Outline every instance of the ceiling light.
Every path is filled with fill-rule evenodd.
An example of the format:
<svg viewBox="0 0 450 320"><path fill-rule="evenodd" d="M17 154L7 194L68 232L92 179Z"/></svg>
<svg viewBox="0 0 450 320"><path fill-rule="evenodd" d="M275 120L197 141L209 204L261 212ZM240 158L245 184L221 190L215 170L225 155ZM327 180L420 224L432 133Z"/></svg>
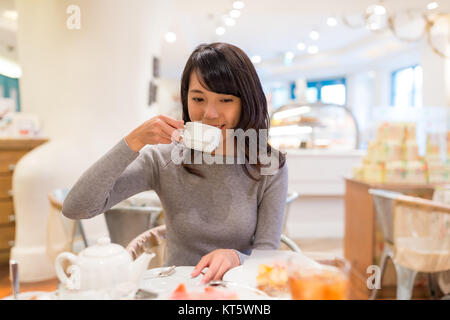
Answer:
<svg viewBox="0 0 450 320"><path fill-rule="evenodd" d="M384 6L380 5L371 5L366 9L367 14L372 15L372 14L377 15L385 15L386 13L386 8Z"/></svg>
<svg viewBox="0 0 450 320"><path fill-rule="evenodd" d="M284 58L284 64L287 65L291 64L295 56L295 54L291 51L289 51L285 53Z"/></svg>
<svg viewBox="0 0 450 320"><path fill-rule="evenodd" d="M226 16L224 18L224 23L228 26L233 26L237 23L236 22L233 18Z"/></svg>
<svg viewBox="0 0 450 320"><path fill-rule="evenodd" d="M262 58L260 56L256 55L254 56L252 56L251 59L252 63L257 64L261 62L262 60Z"/></svg>
<svg viewBox="0 0 450 320"><path fill-rule="evenodd" d="M292 51L288 51L287 53L286 51L285 57L286 59L291 60L293 59L295 55Z"/></svg>
<svg viewBox="0 0 450 320"><path fill-rule="evenodd" d="M17 20L18 16L18 15L17 11L11 10L5 10L3 14L4 18L6 18L12 20Z"/></svg>
<svg viewBox="0 0 450 320"><path fill-rule="evenodd" d="M165 40L169 43L174 43L176 40L176 34L173 32L167 32L165 35Z"/></svg>
<svg viewBox="0 0 450 320"><path fill-rule="evenodd" d="M327 25L331 27L333 27L337 25L337 19L333 17L329 17L327 20Z"/></svg>
<svg viewBox="0 0 450 320"><path fill-rule="evenodd" d="M311 31L309 35L312 40L318 40L320 35L319 34L317 31Z"/></svg>
<svg viewBox="0 0 450 320"><path fill-rule="evenodd" d="M309 54L314 54L318 53L319 49L316 45L313 45L309 46L307 50Z"/></svg>
<svg viewBox="0 0 450 320"><path fill-rule="evenodd" d="M237 10L243 9L245 5L243 1L234 1L233 4L233 8L235 9L239 9Z"/></svg>
<svg viewBox="0 0 450 320"><path fill-rule="evenodd" d="M231 10L229 16L230 14L230 17L235 19L240 17L240 11L235 9L236 10Z"/></svg>
<svg viewBox="0 0 450 320"><path fill-rule="evenodd" d="M301 42L297 44L297 49L300 51L304 51L306 47L306 45L302 42Z"/></svg>
<svg viewBox="0 0 450 320"><path fill-rule="evenodd" d="M427 9L429 10L433 10L439 7L439 4L438 3L433 1L433 2L428 3L427 5Z"/></svg>
<svg viewBox="0 0 450 320"><path fill-rule="evenodd" d="M218 35L222 35L225 34L226 29L223 27L218 27L216 30L216 34Z"/></svg>

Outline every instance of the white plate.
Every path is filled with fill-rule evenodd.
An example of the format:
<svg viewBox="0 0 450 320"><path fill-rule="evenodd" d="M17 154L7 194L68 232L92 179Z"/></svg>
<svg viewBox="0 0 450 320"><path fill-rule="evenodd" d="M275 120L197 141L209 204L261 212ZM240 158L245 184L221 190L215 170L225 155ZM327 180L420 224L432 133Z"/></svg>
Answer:
<svg viewBox="0 0 450 320"><path fill-rule="evenodd" d="M239 300L269 300L273 299L273 298L260 291L250 287L245 286L241 284L233 283L227 283L226 287L216 286L215 288L218 290L230 293L236 293ZM194 285L186 285L186 290L189 292L204 292L206 285ZM173 292L165 292L161 294L155 299L160 300L169 300Z"/></svg>
<svg viewBox="0 0 450 320"><path fill-rule="evenodd" d="M247 286L251 288L257 288L257 283L256 278L257 274L248 272L243 265L230 269L223 277L223 280L241 284L244 286ZM270 297L271 299L280 300L290 300L291 298L290 293L285 293L287 294L280 295L276 297Z"/></svg>
<svg viewBox="0 0 450 320"><path fill-rule="evenodd" d="M19 300L55 300L56 296L55 292L35 291L29 291L31 292L27 292L19 293L18 296ZM14 300L13 294L2 299L3 300Z"/></svg>
<svg viewBox="0 0 450 320"><path fill-rule="evenodd" d="M142 289L158 293L158 297L155 299L162 300L168 300L173 292L178 286L180 283L184 283L188 292L203 292L205 285L201 284L201 281L204 275L200 275L193 279L190 274L194 268L193 266L181 266L175 268L175 272L169 276L165 277L156 277L160 272L165 270L168 268L156 268L145 271L140 287ZM220 290L236 292L240 300L241 299L254 300L271 299L269 297L256 291L254 288L248 287L241 283L232 283L227 284L227 288L219 287L215 287ZM203 271L204 272L208 271L206 267Z"/></svg>
<svg viewBox="0 0 450 320"><path fill-rule="evenodd" d="M257 284L256 279L257 274L249 274L247 271L246 273L244 267L245 266L241 265L239 266L231 269L227 271L224 275L222 279L225 281L228 281L236 283L240 283L240 284L254 288L256 288Z"/></svg>
<svg viewBox="0 0 450 320"><path fill-rule="evenodd" d="M156 277L160 272L166 270L168 267L159 268L155 268L147 270L144 275L140 287L141 288L149 291L158 293L173 292L180 283L182 282L189 286L193 285L200 286L203 275L200 275L193 279L190 275L194 268L194 266L180 266L175 268L175 270L170 276L164 277Z"/></svg>

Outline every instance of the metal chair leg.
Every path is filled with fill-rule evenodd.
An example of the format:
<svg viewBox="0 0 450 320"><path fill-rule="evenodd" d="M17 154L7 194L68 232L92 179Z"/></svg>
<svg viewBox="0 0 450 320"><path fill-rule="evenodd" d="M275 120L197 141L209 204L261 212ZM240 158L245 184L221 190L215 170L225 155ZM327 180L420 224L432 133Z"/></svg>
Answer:
<svg viewBox="0 0 450 320"><path fill-rule="evenodd" d="M385 244L383 248L381 257L380 262L381 271L380 274L380 285L381 285L385 272L388 259L389 257L392 261L393 253L389 246ZM370 297L369 295L369 300L375 300L379 289L375 288L371 291Z"/></svg>
<svg viewBox="0 0 450 320"><path fill-rule="evenodd" d="M287 237L286 235L282 234L281 237L281 242L288 246L292 251L297 252L301 252L301 250L294 241Z"/></svg>
<svg viewBox="0 0 450 320"><path fill-rule="evenodd" d="M438 278L440 274L440 272L436 272L436 273L426 273L428 285L428 292L431 298L431 299L435 300L439 299L444 295L442 291L441 291L439 287Z"/></svg>
<svg viewBox="0 0 450 320"><path fill-rule="evenodd" d="M394 260L394 263L397 275L397 300L410 300L412 296L415 278L417 274L417 271L398 265Z"/></svg>

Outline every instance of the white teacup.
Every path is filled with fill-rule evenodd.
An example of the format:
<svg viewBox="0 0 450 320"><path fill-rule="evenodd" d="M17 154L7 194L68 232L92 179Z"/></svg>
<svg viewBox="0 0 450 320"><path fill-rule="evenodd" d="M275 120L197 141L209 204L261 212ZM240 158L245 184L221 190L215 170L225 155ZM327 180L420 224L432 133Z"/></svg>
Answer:
<svg viewBox="0 0 450 320"><path fill-rule="evenodd" d="M181 143L187 147L191 149L209 153L213 152L218 146L222 138L222 133L220 129L216 127L204 124L200 122L188 122L184 125L184 129L177 129L181 137Z"/></svg>

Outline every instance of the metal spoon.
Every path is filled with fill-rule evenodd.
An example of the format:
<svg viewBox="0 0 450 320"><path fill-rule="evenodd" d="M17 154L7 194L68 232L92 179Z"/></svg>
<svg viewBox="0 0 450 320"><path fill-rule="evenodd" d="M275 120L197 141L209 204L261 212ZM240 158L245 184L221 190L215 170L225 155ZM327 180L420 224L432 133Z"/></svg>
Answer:
<svg viewBox="0 0 450 320"><path fill-rule="evenodd" d="M158 274L158 277L165 277L171 275L175 270L176 266L174 265L172 266L167 269L163 271Z"/></svg>
<svg viewBox="0 0 450 320"><path fill-rule="evenodd" d="M152 279L157 278L161 278L169 276L175 271L176 266L172 266L160 272L156 275L150 276L144 276L144 280Z"/></svg>
<svg viewBox="0 0 450 320"><path fill-rule="evenodd" d="M267 297L268 295L264 292L258 289L244 285L239 284L234 282L223 280L212 280L206 284L207 286L220 287L226 288L235 287L245 289L253 292L261 296L263 296Z"/></svg>
<svg viewBox="0 0 450 320"><path fill-rule="evenodd" d="M17 261L13 260L10 260L10 272L11 282L14 299L17 300L19 299L19 288L18 269L18 265Z"/></svg>
<svg viewBox="0 0 450 320"><path fill-rule="evenodd" d="M134 298L137 299L154 299L158 297L158 295L157 293L148 291L143 289L139 289L136 293Z"/></svg>

